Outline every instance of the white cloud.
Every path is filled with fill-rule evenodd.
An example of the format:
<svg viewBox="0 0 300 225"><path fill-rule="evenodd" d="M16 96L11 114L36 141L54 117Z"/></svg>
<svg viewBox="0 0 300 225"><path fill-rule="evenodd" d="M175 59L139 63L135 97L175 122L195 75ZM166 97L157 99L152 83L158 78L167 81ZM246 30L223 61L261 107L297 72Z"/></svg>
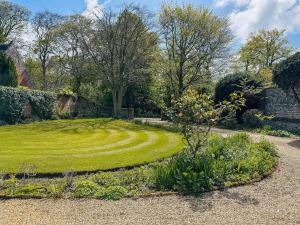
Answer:
<svg viewBox="0 0 300 225"><path fill-rule="evenodd" d="M235 35L243 41L247 39L250 33L264 28L269 29L277 28L280 29L284 29L288 32L300 32L300 5L294 4L298 2L297 0L230 0L215 0L216 6L223 7L227 6L228 4L232 4L234 6L234 10L232 12L229 16L231 24L231 27Z"/></svg>
<svg viewBox="0 0 300 225"><path fill-rule="evenodd" d="M110 1L111 0L107 0L102 4L99 3L98 0L85 0L86 6L86 10L81 14L89 18L93 18L100 17L103 15L103 10L104 6L108 4Z"/></svg>
<svg viewBox="0 0 300 225"><path fill-rule="evenodd" d="M233 4L239 7L242 6L247 5L248 2L249 4L249 0L214 0L216 6L219 7L224 7L228 5Z"/></svg>

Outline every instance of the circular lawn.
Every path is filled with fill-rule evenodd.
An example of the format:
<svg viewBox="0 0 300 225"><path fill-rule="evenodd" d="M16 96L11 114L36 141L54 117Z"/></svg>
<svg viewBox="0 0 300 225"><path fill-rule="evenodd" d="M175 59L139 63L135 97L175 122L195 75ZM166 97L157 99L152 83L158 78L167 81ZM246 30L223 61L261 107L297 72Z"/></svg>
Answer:
<svg viewBox="0 0 300 225"><path fill-rule="evenodd" d="M28 124L23 124L12 126L0 126L0 173L22 173L28 170L33 170L38 173L54 173L75 172L105 170L132 166L158 160L162 158L168 157L180 151L184 146L181 136L177 133L164 130L143 125L139 125L121 120L103 119L83 119L79 120L70 120L39 122Z"/></svg>

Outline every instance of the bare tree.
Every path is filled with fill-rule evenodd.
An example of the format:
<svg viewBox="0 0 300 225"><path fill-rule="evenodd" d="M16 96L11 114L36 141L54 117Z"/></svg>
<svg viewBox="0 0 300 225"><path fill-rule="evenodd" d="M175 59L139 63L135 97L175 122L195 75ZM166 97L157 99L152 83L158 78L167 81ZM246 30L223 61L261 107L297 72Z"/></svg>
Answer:
<svg viewBox="0 0 300 225"><path fill-rule="evenodd" d="M157 38L155 34L149 30L147 14L137 7L127 6L120 13L116 14L111 11L104 12L102 17L98 17L95 23L92 37L87 41L86 46L90 56L96 64L98 72L102 81L106 83L112 92L114 108L114 116L119 118L125 92L128 88L132 84L143 80L144 75L149 68L153 56L153 52L157 49Z"/></svg>
<svg viewBox="0 0 300 225"><path fill-rule="evenodd" d="M47 87L47 69L51 56L54 52L54 36L53 29L59 24L62 19L62 17L56 13L52 13L48 11L45 11L40 13L36 14L32 22L33 28L34 31L37 39L36 40L34 44L34 52L37 56L39 60L41 65L42 81L42 88L44 91Z"/></svg>

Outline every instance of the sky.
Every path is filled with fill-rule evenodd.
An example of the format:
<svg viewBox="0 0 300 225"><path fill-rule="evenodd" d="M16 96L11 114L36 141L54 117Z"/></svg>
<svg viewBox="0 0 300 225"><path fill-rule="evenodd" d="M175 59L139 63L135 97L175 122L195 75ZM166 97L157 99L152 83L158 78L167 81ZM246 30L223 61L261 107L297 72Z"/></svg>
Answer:
<svg viewBox="0 0 300 225"><path fill-rule="evenodd" d="M153 12L158 13L161 5L164 2L175 2L178 4L186 4L191 3L196 6L203 5L211 9L218 15L228 17L230 22L232 31L236 38L235 41L235 45L238 46L242 45L247 39L251 33L263 28L270 29L277 28L286 30L286 34L290 42L293 47L300 48L300 0L166 0L132 0L128 1L124 0L9 0L11 1L25 6L31 10L33 14L44 10L48 10L54 12L64 15L68 15L78 13L88 16L92 16L95 9L114 8L118 8L124 4L134 3L146 7Z"/></svg>

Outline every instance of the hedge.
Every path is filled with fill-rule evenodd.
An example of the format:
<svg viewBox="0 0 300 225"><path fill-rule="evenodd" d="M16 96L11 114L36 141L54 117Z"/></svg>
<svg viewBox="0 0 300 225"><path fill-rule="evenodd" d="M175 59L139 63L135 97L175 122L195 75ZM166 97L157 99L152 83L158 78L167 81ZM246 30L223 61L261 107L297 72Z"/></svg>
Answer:
<svg viewBox="0 0 300 225"><path fill-rule="evenodd" d="M299 52L284 60L278 64L275 68L273 72L273 82L278 85L278 87L282 89L286 92L289 93L291 90L295 96L296 100L300 103L300 96L298 96L297 90L300 90L300 52Z"/></svg>
<svg viewBox="0 0 300 225"><path fill-rule="evenodd" d="M10 124L14 124L22 121L25 119L23 115L25 109L30 105L32 109L32 117L40 119L50 119L54 112L54 109L56 97L55 93L32 90L23 90L15 88L0 86L0 119Z"/></svg>
<svg viewBox="0 0 300 225"><path fill-rule="evenodd" d="M242 114L247 110L250 109L257 108L260 106L259 104L261 100L261 96L257 93L251 93L251 91L245 91L243 85L245 85L250 90L253 88L258 90L262 88L263 87L263 83L261 79L257 76L254 74L241 72L241 73L230 74L224 77L217 82L215 90L215 102L218 103L224 100L226 100L230 99L230 94L236 92L244 92L244 96L246 100L246 105L241 110L237 112L237 119L241 122L242 118Z"/></svg>

